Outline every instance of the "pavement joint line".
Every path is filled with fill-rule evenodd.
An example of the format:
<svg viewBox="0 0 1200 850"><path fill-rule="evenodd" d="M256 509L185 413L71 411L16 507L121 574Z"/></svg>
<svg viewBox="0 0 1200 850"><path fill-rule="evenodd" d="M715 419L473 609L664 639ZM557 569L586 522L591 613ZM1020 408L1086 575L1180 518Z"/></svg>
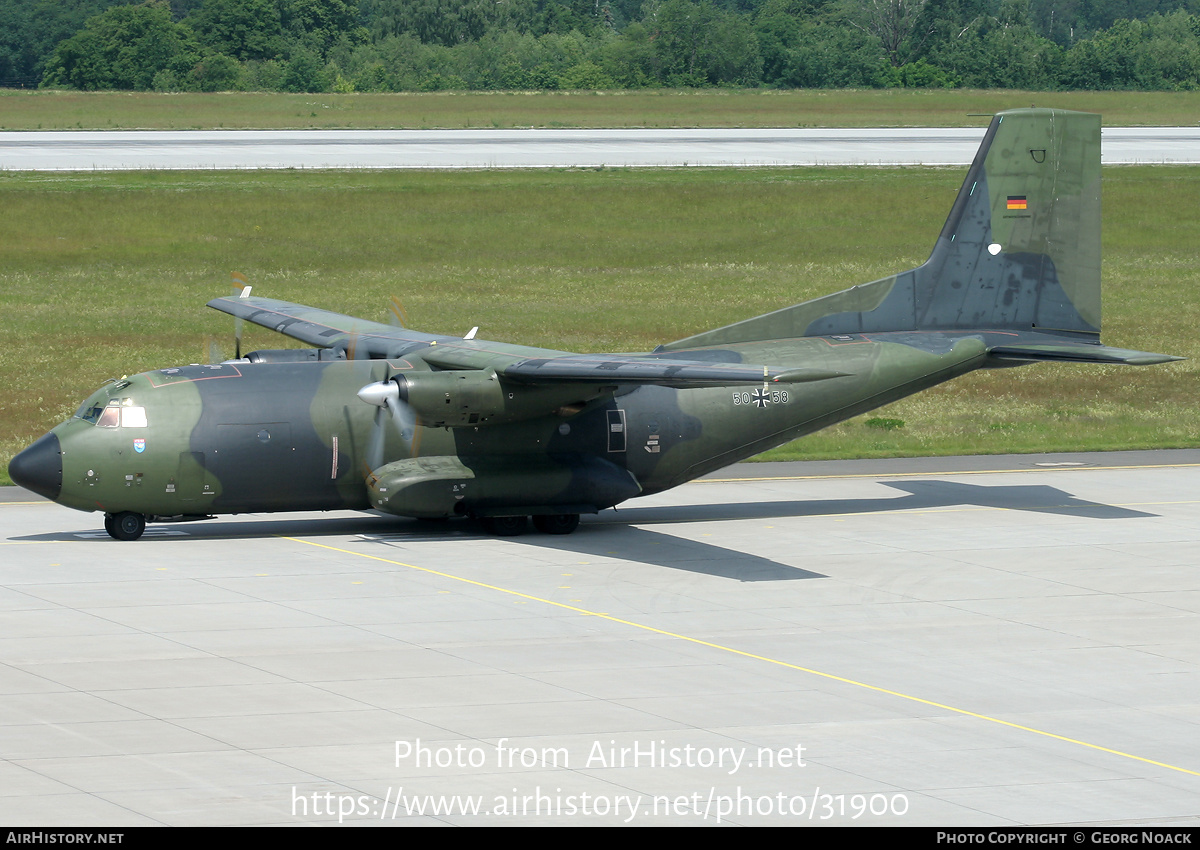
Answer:
<svg viewBox="0 0 1200 850"><path fill-rule="evenodd" d="M280 539L403 567L527 600L574 612L584 616L592 616L637 629L820 677L980 720L1139 762L1194 776L1200 776L1200 770L1193 770L1080 740L908 694L784 661L610 615L441 571L352 550L281 535Z"/></svg>

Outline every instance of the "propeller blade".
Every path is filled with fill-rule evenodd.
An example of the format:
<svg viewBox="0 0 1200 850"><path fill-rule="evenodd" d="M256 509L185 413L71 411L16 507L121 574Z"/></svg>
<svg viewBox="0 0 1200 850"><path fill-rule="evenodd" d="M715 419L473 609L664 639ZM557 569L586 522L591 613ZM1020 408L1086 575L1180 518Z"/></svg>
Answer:
<svg viewBox="0 0 1200 850"><path fill-rule="evenodd" d="M385 407L380 406L376 411L372 430L366 452L366 461L370 471L374 471L382 466L384 462L385 438L384 425Z"/></svg>
<svg viewBox="0 0 1200 850"><path fill-rule="evenodd" d="M384 429L389 420L411 455L414 449L413 440L417 425L415 412L408 403L401 398L400 388L395 381L386 380L365 385L356 393L361 401L378 407L374 416L373 426L366 454L366 461L372 472L384 464L385 458L386 435Z"/></svg>
<svg viewBox="0 0 1200 850"><path fill-rule="evenodd" d="M358 344L360 337L357 332L352 332L346 344L345 355L347 360L365 359L369 359L369 355L365 351L361 353L358 350Z"/></svg>
<svg viewBox="0 0 1200 850"><path fill-rule="evenodd" d="M392 326L400 328L406 328L407 318L406 312L403 306L396 296L391 296L389 308L389 322Z"/></svg>
<svg viewBox="0 0 1200 850"><path fill-rule="evenodd" d="M393 420L404 442L412 449L412 442L416 427L416 417L415 412L407 402L399 399L394 403L389 404L393 416Z"/></svg>

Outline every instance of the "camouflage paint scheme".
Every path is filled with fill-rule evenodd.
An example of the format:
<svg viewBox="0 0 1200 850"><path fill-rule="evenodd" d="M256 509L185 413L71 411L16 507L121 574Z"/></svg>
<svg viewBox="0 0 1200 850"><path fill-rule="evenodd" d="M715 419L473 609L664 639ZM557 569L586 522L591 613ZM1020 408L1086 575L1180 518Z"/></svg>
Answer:
<svg viewBox="0 0 1200 850"><path fill-rule="evenodd" d="M148 372L103 387L76 414L12 460L12 479L71 508L105 511L109 533L126 540L140 536L145 519L192 518L222 513L371 508L405 516L509 518L490 526L499 533L518 533L529 514L543 531L568 533L582 513L598 511L633 497L660 491L973 370L1050 360L1146 365L1176 358L1100 345L1100 117L1053 110L1016 110L995 116L928 261L914 270L658 347L649 354L583 355L422 333L263 298L218 298L208 305L313 345L313 350L257 352L237 361ZM85 414L109 407L132 408L130 426L105 427Z"/></svg>

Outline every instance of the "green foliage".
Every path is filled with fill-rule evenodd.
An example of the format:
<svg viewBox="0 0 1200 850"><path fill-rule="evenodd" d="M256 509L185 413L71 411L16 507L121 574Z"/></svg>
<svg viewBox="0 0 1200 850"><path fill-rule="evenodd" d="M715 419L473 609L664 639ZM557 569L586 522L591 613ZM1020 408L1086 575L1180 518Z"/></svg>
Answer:
<svg viewBox="0 0 1200 850"><path fill-rule="evenodd" d="M532 3L518 3L524 13L509 14L512 4L491 2L487 0L365 0L363 7L373 21L371 32L377 38L407 34L415 35L422 43L450 46L479 39L490 29L502 24L515 25L519 20L523 25L521 30L527 30L533 16Z"/></svg>
<svg viewBox="0 0 1200 850"><path fill-rule="evenodd" d="M303 45L297 45L293 49L285 65L280 86L284 91L295 92L322 92L329 91L333 81L316 51Z"/></svg>
<svg viewBox="0 0 1200 850"><path fill-rule="evenodd" d="M756 85L761 77L762 61L759 56L756 35L745 19L735 13L720 10L707 0L667 0L646 18L653 30L659 81L670 86L691 86L713 84Z"/></svg>
<svg viewBox="0 0 1200 850"><path fill-rule="evenodd" d="M884 88L900 84L898 74L881 51L878 39L859 30L828 23L803 22L797 29L793 42L782 51L780 75L768 81L780 86L811 88Z"/></svg>
<svg viewBox="0 0 1200 850"><path fill-rule="evenodd" d="M204 0L203 4L186 19L197 34L200 43L219 53L234 57L240 60L260 60L278 58L287 51L279 5L273 0Z"/></svg>
<svg viewBox="0 0 1200 850"><path fill-rule="evenodd" d="M188 76L188 90L206 92L228 91L236 88L241 77L241 65L232 57L222 54L209 54L196 63Z"/></svg>
<svg viewBox="0 0 1200 850"><path fill-rule="evenodd" d="M959 81L957 76L950 72L929 63L923 58L914 62L905 64L898 69L898 76L901 84L908 88L951 88L956 86Z"/></svg>
<svg viewBox="0 0 1200 850"><path fill-rule="evenodd" d="M45 86L97 89L336 91L553 90L677 87L956 88L1186 90L1200 86L1200 0L503 0L172 0L152 0L134 6L125 0L0 0L0 83L39 73Z"/></svg>
<svg viewBox="0 0 1200 850"><path fill-rule="evenodd" d="M357 24L356 9L346 0L280 0L282 25L292 36L295 42L322 55L340 36L355 29Z"/></svg>
<svg viewBox="0 0 1200 850"><path fill-rule="evenodd" d="M89 18L102 12L111 6L128 4L131 0L0 0L0 81L18 79L26 84L33 79L41 79L58 43L78 32Z"/></svg>
<svg viewBox="0 0 1200 850"><path fill-rule="evenodd" d="M919 56L927 39L934 29L928 14L930 4L923 0L843 0L841 20L846 24L877 39L886 58L893 67L900 67Z"/></svg>
<svg viewBox="0 0 1200 850"><path fill-rule="evenodd" d="M163 0L148 0L142 4L131 6L115 6L89 19L83 29L58 45L46 73L45 84L49 86L69 86L85 90L108 89L148 90L152 88L155 76L161 70L184 71L194 65L199 53L199 47L190 29L173 21L169 7Z"/></svg>
<svg viewBox="0 0 1200 850"><path fill-rule="evenodd" d="M1042 90L1056 87L1063 51L1053 42L1037 35L1029 24L1011 20L1003 24L1000 18L978 17L952 37L936 42L930 51L930 62L956 76L962 85L972 88L1013 88L1027 90Z"/></svg>
<svg viewBox="0 0 1200 850"><path fill-rule="evenodd" d="M1064 59L1062 77L1064 85L1071 88L1100 90L1111 89L1191 89L1200 85L1200 19L1182 11L1166 16L1153 15L1146 21L1121 20L1089 40L1078 43L1067 52Z"/></svg>
<svg viewBox="0 0 1200 850"><path fill-rule="evenodd" d="M615 87L628 89L649 87L655 78L657 67L652 33L641 22L635 22L626 27L620 37L607 37L595 52L593 59L614 82Z"/></svg>

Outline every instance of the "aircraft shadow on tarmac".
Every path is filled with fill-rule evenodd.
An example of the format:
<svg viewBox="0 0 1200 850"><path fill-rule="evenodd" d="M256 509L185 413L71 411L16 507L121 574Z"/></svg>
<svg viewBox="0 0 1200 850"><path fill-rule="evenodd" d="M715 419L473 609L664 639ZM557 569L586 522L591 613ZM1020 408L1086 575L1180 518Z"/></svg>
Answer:
<svg viewBox="0 0 1200 850"><path fill-rule="evenodd" d="M582 525L573 535L526 534L518 537L504 538L507 542L570 554L583 558L613 559L747 582L790 580L826 577L822 574L759 556L705 542L691 540L617 521ZM374 537L378 542L390 545L402 545L412 539L402 534L387 534Z"/></svg>
<svg viewBox="0 0 1200 850"><path fill-rule="evenodd" d="M876 483L907 493L901 497L824 500L797 500L627 508L601 514L599 519L585 522L574 536L533 534L504 538L504 542L599 558L612 558L742 581L775 581L824 577L819 573L705 542L689 540L641 527L646 525L846 515L972 507L1024 511L1103 520L1153 517L1158 515L1081 499L1047 485L982 485L923 479L907 481L882 481ZM198 523L151 525L145 539L169 540L246 538L271 536L324 537L354 535L393 548L415 543L489 538L473 523L460 521L440 522L361 515L323 519L269 518L233 523L217 520ZM75 541L94 538L115 544L103 530L87 530L10 538L23 541Z"/></svg>
<svg viewBox="0 0 1200 850"><path fill-rule="evenodd" d="M616 515L623 523L668 522L684 522L862 514L972 507L1025 511L1098 519L1150 518L1159 515L1077 498L1057 488L1044 485L1002 485L986 486L939 480L920 479L909 481L877 481L880 485L907 492L908 496L835 500L799 500L621 509ZM613 514L604 514L611 523Z"/></svg>

